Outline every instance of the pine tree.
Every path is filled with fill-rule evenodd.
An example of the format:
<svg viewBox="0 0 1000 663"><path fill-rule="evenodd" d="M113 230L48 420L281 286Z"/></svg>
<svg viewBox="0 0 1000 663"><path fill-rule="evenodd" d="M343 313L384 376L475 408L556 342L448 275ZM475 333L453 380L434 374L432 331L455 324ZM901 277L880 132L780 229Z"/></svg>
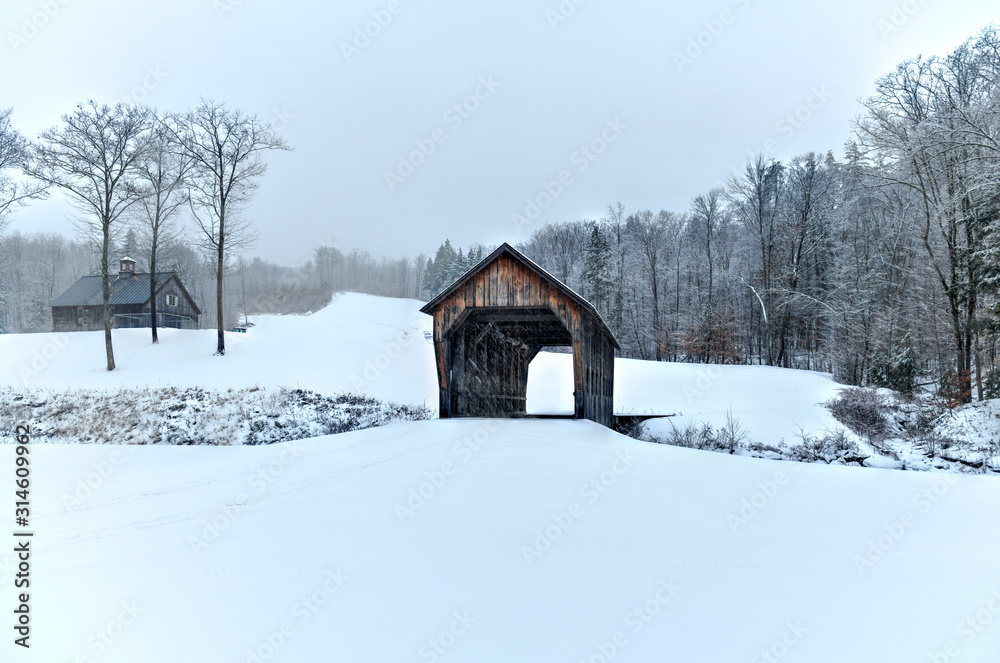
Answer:
<svg viewBox="0 0 1000 663"><path fill-rule="evenodd" d="M129 257L135 260L136 256L140 256L140 251L138 245L138 239L135 231L133 228L129 228L125 237L124 243L121 249L123 255L118 257Z"/></svg>
<svg viewBox="0 0 1000 663"><path fill-rule="evenodd" d="M592 228L584 253L584 263L582 277L586 291L592 302L599 310L603 310L612 286L611 270L612 264L612 255L609 244L601 231L599 226L595 224Z"/></svg>
<svg viewBox="0 0 1000 663"><path fill-rule="evenodd" d="M437 251L433 260L429 261L425 277L425 286L431 297L435 296L454 281L451 277L453 265L458 256L447 238Z"/></svg>
<svg viewBox="0 0 1000 663"><path fill-rule="evenodd" d="M460 248L455 258L452 262L442 285L443 288L449 286L461 277L468 269L468 259L464 256L462 248Z"/></svg>

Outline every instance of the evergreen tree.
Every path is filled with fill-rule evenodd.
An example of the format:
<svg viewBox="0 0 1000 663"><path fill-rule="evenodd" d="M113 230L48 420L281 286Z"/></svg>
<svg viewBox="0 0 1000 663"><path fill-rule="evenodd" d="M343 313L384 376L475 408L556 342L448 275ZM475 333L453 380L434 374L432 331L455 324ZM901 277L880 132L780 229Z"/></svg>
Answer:
<svg viewBox="0 0 1000 663"><path fill-rule="evenodd" d="M435 296L454 281L451 277L453 265L458 256L447 238L437 251L433 259L428 262L424 280L426 289L430 296Z"/></svg>
<svg viewBox="0 0 1000 663"><path fill-rule="evenodd" d="M595 224L592 228L584 253L584 261L582 277L587 294L599 311L603 311L612 287L612 253L608 242L601 231L599 226Z"/></svg>
<svg viewBox="0 0 1000 663"><path fill-rule="evenodd" d="M462 248L460 248L455 258L452 262L442 285L442 289L449 286L457 280L468 271L468 259L464 256Z"/></svg>
<svg viewBox="0 0 1000 663"><path fill-rule="evenodd" d="M123 245L121 249L123 253L119 258L125 257L129 257L136 261L136 256L140 256L141 254L138 244L138 239L135 231L133 228L129 228L126 234Z"/></svg>

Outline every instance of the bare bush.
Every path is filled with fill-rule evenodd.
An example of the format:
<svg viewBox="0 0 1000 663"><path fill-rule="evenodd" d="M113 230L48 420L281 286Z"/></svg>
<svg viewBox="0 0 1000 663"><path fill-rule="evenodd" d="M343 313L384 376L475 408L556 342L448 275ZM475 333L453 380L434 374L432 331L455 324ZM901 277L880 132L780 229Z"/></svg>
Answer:
<svg viewBox="0 0 1000 663"><path fill-rule="evenodd" d="M716 429L707 423L686 422L680 425L670 422L671 430L664 436L648 436L649 440L656 443L688 448L713 451L724 451L732 454L752 443L747 430L737 418L729 411L726 422L721 428Z"/></svg>
<svg viewBox="0 0 1000 663"><path fill-rule="evenodd" d="M863 465L868 456L863 455L858 447L849 437L846 431L842 429L819 436L809 435L799 431L800 443L790 448L790 459L801 462L816 462L821 461L828 464L839 463L847 464L856 463Z"/></svg>
<svg viewBox="0 0 1000 663"><path fill-rule="evenodd" d="M15 426L28 422L37 441L54 443L210 445L253 445L277 443L369 428L393 422L427 419L432 415L426 408L386 403L370 397L354 394L324 395L300 389L249 388L214 391L197 387L137 388L109 392L78 390L58 392L22 390L0 387L0 400L10 406L0 409L0 442L12 439Z"/></svg>
<svg viewBox="0 0 1000 663"><path fill-rule="evenodd" d="M887 415L888 406L884 398L875 389L861 388L849 388L841 391L839 396L826 404L835 418L854 432L876 446L886 439L891 431Z"/></svg>

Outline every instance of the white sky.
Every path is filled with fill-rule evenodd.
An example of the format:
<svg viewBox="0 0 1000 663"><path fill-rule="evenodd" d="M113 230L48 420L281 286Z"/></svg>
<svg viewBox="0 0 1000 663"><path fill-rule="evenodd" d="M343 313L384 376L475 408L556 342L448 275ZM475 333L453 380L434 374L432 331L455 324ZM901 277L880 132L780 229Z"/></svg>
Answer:
<svg viewBox="0 0 1000 663"><path fill-rule="evenodd" d="M0 107L14 107L13 124L31 138L87 97L110 102L134 93L162 109L185 110L204 96L275 120L296 151L270 155L270 169L248 213L262 235L254 254L286 264L300 264L320 242L391 256L431 253L446 236L458 245L522 240L539 223L599 217L608 203L621 200L630 211L640 208L687 210L691 197L723 182L753 152L769 145L777 158L831 149L840 157L861 97L872 93L874 80L908 57L946 52L999 17L994 0L842 0L838 2L719 0L701 3L565 0L567 20L552 25L560 0L513 0L491 3L432 0L367 0L363 2L188 0L154 3L117 0L4 0L0 7ZM13 229L71 232L70 209L58 196L16 214ZM444 142L393 191L384 176L437 129ZM511 221L565 169L573 179L533 223L519 227ZM343 50L376 12L392 20L348 61ZM617 117L624 127L593 161L577 152ZM466 118L445 113L476 91L481 77L499 83ZM703 53L681 68L675 61L702 32ZM778 123L811 99L815 108L799 126Z"/></svg>

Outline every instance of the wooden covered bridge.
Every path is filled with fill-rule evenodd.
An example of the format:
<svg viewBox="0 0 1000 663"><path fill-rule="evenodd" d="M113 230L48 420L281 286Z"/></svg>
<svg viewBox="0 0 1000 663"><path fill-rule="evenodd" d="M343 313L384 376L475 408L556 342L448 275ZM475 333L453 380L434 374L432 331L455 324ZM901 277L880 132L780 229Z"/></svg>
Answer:
<svg viewBox="0 0 1000 663"><path fill-rule="evenodd" d="M434 317L434 342L440 394L439 405L440 417L508 417L526 414L528 365L544 347L572 346L574 374L574 418L586 418L610 427L613 422L614 355L620 345L596 309L590 303L505 242L420 310Z"/></svg>

